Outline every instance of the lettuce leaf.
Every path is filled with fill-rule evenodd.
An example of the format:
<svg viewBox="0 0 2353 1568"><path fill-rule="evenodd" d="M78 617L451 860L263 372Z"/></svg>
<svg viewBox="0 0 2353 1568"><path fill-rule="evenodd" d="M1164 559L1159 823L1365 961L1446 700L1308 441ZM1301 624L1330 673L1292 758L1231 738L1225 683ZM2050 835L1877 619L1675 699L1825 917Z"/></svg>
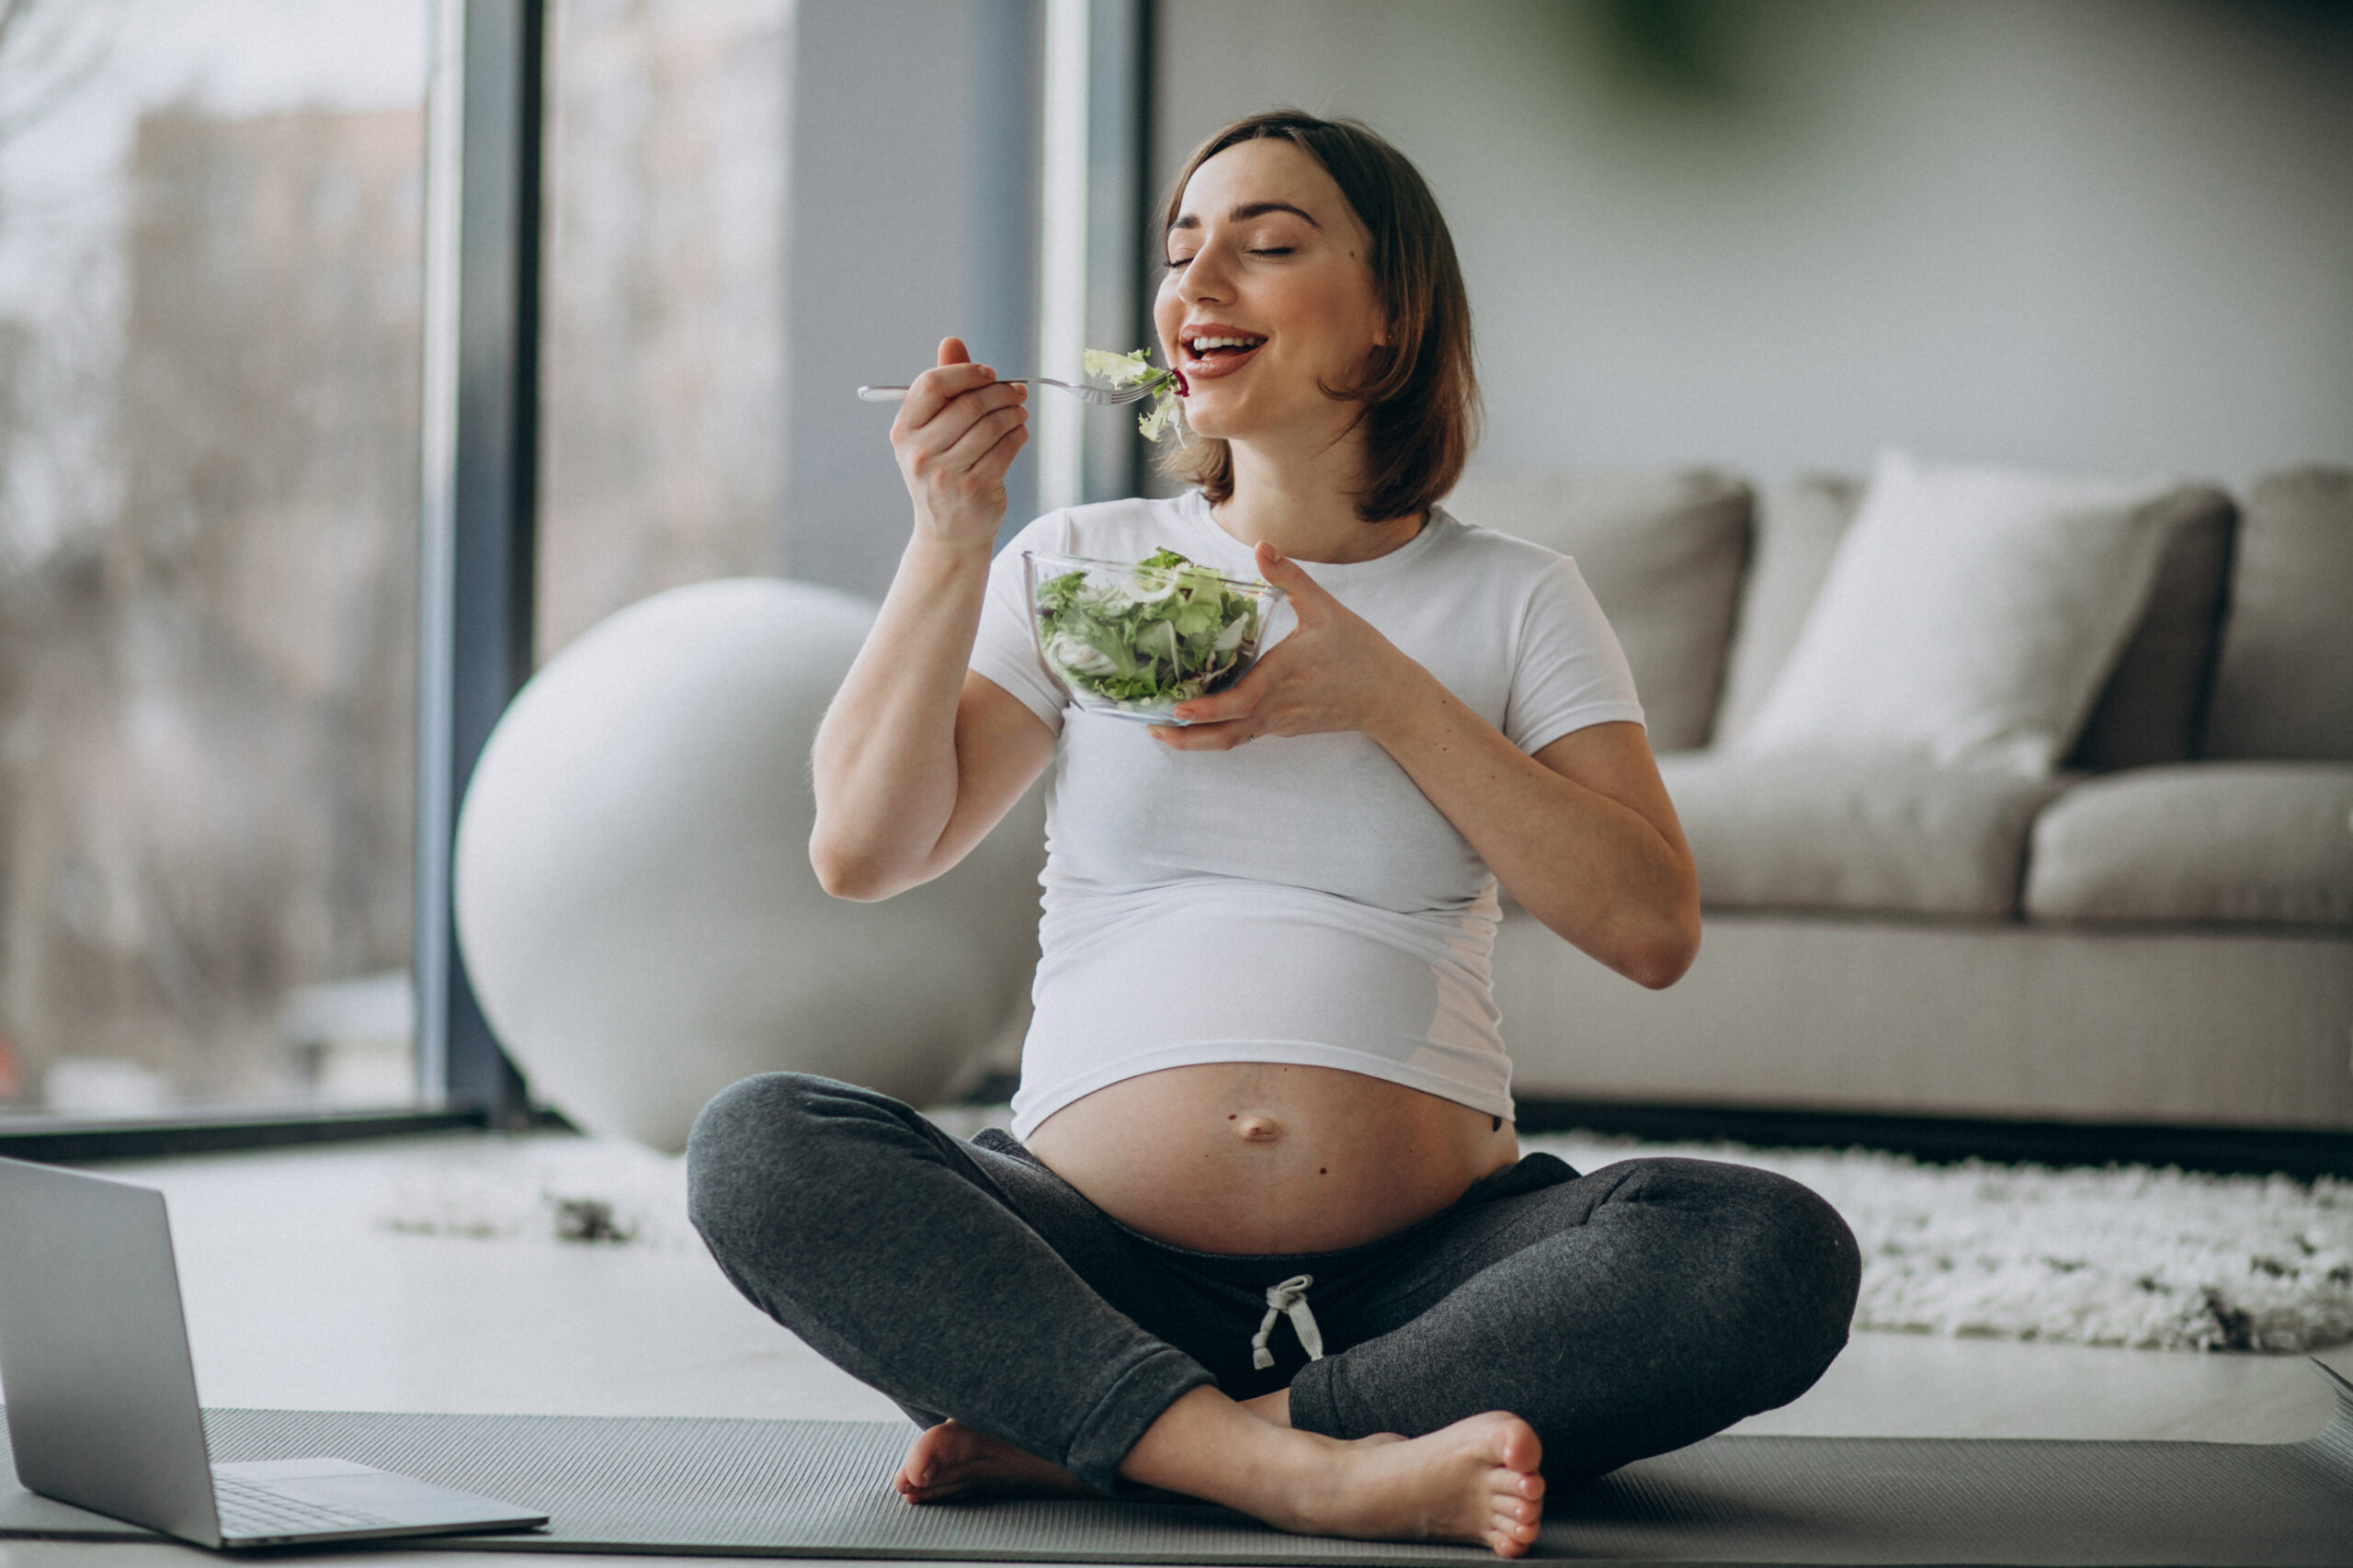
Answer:
<svg viewBox="0 0 2353 1568"><path fill-rule="evenodd" d="M1178 416L1177 399L1186 392L1182 376L1175 369L1152 366L1153 349L1149 347L1128 353L1089 348L1082 351L1082 364L1086 375L1105 380L1116 388L1146 383L1153 388L1151 407L1139 417L1138 429L1148 439L1157 442Z"/></svg>
<svg viewBox="0 0 2353 1568"><path fill-rule="evenodd" d="M1123 706L1162 707L1199 696L1239 670L1245 647L1254 647L1263 612L1262 600L1232 590L1216 574L1164 547L1139 563L1123 578L1089 580L1086 572L1072 571L1040 582L1036 593L1040 646L1050 665L1074 686Z"/></svg>

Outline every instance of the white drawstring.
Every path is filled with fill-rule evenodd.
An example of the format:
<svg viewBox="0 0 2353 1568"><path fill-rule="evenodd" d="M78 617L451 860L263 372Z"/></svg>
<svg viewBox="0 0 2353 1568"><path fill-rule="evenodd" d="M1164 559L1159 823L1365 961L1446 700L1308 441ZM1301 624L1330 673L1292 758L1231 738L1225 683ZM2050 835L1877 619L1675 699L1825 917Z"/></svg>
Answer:
<svg viewBox="0 0 2353 1568"><path fill-rule="evenodd" d="M1268 1338L1281 1314L1289 1313L1299 1339L1312 1360L1324 1358L1321 1333L1304 1295L1313 1282L1312 1276L1299 1274L1264 1291L1268 1306L1263 1321L1252 1341L1254 1367L1261 1370L1273 1367L1275 1358L1267 1346Z"/></svg>

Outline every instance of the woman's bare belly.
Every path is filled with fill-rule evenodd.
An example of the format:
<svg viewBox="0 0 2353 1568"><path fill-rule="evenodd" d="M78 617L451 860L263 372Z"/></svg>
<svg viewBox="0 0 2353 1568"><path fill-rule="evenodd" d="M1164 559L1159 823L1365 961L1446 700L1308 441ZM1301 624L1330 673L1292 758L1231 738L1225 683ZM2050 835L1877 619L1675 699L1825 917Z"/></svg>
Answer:
<svg viewBox="0 0 2353 1568"><path fill-rule="evenodd" d="M1236 1062L1173 1068L1126 1079L1071 1103L1036 1128L1027 1144L1044 1164L1120 1222L1159 1240L1200 1251L1233 1254L1318 1252L1353 1246L1393 1233L1449 1206L1480 1177L1518 1159L1515 1128L1473 1108L1395 1083L1333 1068Z"/></svg>

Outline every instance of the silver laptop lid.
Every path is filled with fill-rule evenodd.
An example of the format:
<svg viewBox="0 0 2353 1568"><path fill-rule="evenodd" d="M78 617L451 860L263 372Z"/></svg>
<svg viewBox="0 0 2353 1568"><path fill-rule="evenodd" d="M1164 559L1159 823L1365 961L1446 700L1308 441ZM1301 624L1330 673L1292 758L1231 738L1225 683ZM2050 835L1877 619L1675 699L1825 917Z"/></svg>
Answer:
<svg viewBox="0 0 2353 1568"><path fill-rule="evenodd" d="M0 1377L18 1479L32 1491L187 1539L218 1544L221 1538L210 1469L163 1196L157 1190L0 1157Z"/></svg>

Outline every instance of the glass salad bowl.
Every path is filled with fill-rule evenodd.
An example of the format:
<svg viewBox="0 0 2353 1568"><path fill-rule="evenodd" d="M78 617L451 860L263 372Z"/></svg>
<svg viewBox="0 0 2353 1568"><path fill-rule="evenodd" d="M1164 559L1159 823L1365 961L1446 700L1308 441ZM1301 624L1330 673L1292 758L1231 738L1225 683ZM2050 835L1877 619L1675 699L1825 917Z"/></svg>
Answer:
<svg viewBox="0 0 2353 1568"><path fill-rule="evenodd" d="M1024 551L1031 620L1040 657L1077 705L1089 711L1154 723L1182 724L1171 712L1178 703L1233 684L1254 662L1269 616L1284 593L1269 584L1224 576L1165 549L1142 561L1127 562Z"/></svg>

